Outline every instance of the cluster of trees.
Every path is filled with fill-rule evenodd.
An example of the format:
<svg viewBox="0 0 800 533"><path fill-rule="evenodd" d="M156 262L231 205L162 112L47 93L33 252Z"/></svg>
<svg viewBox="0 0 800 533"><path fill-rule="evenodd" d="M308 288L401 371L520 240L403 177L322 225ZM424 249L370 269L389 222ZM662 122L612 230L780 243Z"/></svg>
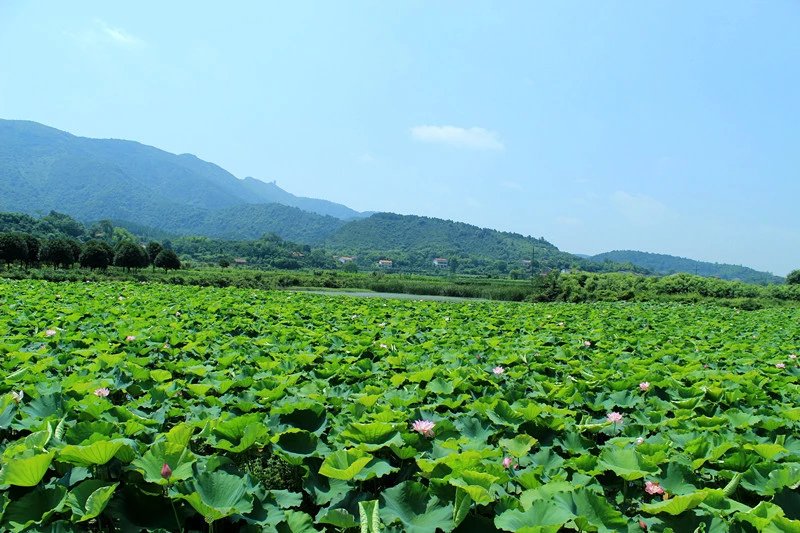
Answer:
<svg viewBox="0 0 800 533"><path fill-rule="evenodd" d="M0 262L6 265L17 263L30 267L39 264L44 264L62 268L69 268L78 262L82 268L97 269L105 269L111 265L121 267L127 270L150 266L166 270L181 268L181 261L174 251L155 242L151 242L145 247L132 240L121 240L114 246L103 240L93 239L82 243L74 238L63 236L52 236L41 238L29 233L15 232L1 232L0 237Z"/></svg>
<svg viewBox="0 0 800 533"><path fill-rule="evenodd" d="M333 256L320 248L313 248L307 245L301 245L284 240L275 234L267 234L258 239L243 241L232 241L199 237L178 237L171 241L172 247L182 256L201 262L217 264L224 267L231 266L236 258L246 259L248 267L254 267L270 269L295 270L304 268L333 269L337 267Z"/></svg>
<svg viewBox="0 0 800 533"><path fill-rule="evenodd" d="M68 269L76 263L82 267L92 269L105 269L112 264L128 270L150 266L167 269L180 269L181 263L175 251L156 242L151 242L144 248L135 236L122 228L117 228L108 220L100 221L88 228L78 221L64 214L53 212L39 219L24 214L0 213L0 263L7 265L16 263L29 267L41 264Z"/></svg>

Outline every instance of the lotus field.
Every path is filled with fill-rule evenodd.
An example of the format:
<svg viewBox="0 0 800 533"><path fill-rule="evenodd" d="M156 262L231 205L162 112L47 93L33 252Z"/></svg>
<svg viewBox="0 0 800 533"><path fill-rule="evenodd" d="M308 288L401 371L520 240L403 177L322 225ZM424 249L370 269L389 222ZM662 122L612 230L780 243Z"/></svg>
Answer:
<svg viewBox="0 0 800 533"><path fill-rule="evenodd" d="M747 312L718 307L660 304L516 304L489 302L442 303L126 283L55 283L0 281L0 531L411 531L547 532L570 531L800 531L800 411L796 351L800 350L800 311L792 308Z"/></svg>

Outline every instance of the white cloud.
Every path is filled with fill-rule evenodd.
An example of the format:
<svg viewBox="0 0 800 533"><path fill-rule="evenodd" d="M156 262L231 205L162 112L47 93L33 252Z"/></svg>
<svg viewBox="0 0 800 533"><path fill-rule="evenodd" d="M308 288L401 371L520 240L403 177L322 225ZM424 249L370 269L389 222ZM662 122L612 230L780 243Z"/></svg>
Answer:
<svg viewBox="0 0 800 533"><path fill-rule="evenodd" d="M129 49L140 48L146 44L143 40L135 36L123 29L118 27L113 27L101 19L93 19L93 26L83 31L77 33L69 32L65 32L66 35L74 40L82 46L91 47L103 45L113 45Z"/></svg>
<svg viewBox="0 0 800 533"><path fill-rule="evenodd" d="M481 150L503 150L504 146L497 133L478 127L464 128L447 125L441 126L423 125L410 128L413 139L424 142L445 144L457 147Z"/></svg>
<svg viewBox="0 0 800 533"><path fill-rule="evenodd" d="M110 26L102 20L96 18L95 23L101 32L109 39L113 42L122 46L131 47L137 47L143 45L143 41L120 28Z"/></svg>
<svg viewBox="0 0 800 533"><path fill-rule="evenodd" d="M377 158L369 152L365 152L356 157L358 163L365 164L371 164L376 162Z"/></svg>
<svg viewBox="0 0 800 533"><path fill-rule="evenodd" d="M623 191L616 191L611 198L613 204L620 213L631 221L641 224L655 222L666 214L668 210L664 204L649 196L642 194L634 194Z"/></svg>

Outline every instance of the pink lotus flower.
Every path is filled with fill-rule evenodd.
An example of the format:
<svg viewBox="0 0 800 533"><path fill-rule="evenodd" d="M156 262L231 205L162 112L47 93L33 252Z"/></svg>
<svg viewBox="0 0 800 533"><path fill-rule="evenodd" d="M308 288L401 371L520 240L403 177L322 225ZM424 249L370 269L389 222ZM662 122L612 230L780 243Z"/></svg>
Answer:
<svg viewBox="0 0 800 533"><path fill-rule="evenodd" d="M47 337L51 337L55 335L56 335L57 331L54 329L48 329L44 332Z"/></svg>
<svg viewBox="0 0 800 533"><path fill-rule="evenodd" d="M502 462L503 467L506 469L512 468L513 460L511 457L505 457ZM516 466L513 467L516 468Z"/></svg>
<svg viewBox="0 0 800 533"><path fill-rule="evenodd" d="M435 423L429 420L418 420L413 422L412 427L413 430L418 432L422 435L426 437L432 438L434 435L434 431Z"/></svg>
<svg viewBox="0 0 800 533"><path fill-rule="evenodd" d="M591 347L592 344L591 341L587 341L589 340L585 341L584 341L583 345L586 347Z"/></svg>
<svg viewBox="0 0 800 533"><path fill-rule="evenodd" d="M664 494L664 490L658 482L645 481L645 491L649 494L653 495L660 494Z"/></svg>
<svg viewBox="0 0 800 533"><path fill-rule="evenodd" d="M619 422L620 426L623 422L623 415L618 412L609 412L607 415L607 421L616 424L618 424Z"/></svg>
<svg viewBox="0 0 800 533"><path fill-rule="evenodd" d="M164 463L161 469L160 476L165 479L169 479L172 475L172 471L168 464Z"/></svg>
<svg viewBox="0 0 800 533"><path fill-rule="evenodd" d="M786 365L782 362L774 364L776 365L774 366L779 369L784 369Z"/></svg>
<svg viewBox="0 0 800 533"><path fill-rule="evenodd" d="M134 341L136 338L136 337L132 335L128 335L125 340L128 342Z"/></svg>
<svg viewBox="0 0 800 533"><path fill-rule="evenodd" d="M497 366L493 368L492 371L495 375L502 375L505 371L505 369L501 366Z"/></svg>
<svg viewBox="0 0 800 533"><path fill-rule="evenodd" d="M645 381L646 382L641 382L639 385L640 390L644 392L646 392L648 391L650 387L650 383Z"/></svg>
<svg viewBox="0 0 800 533"><path fill-rule="evenodd" d="M94 395L98 397L104 398L108 396L110 392L108 388L104 387L103 388L99 388L94 391Z"/></svg>
<svg viewBox="0 0 800 533"><path fill-rule="evenodd" d="M790 360L796 360L798 356L796 355L798 354L791 354L788 356Z"/></svg>
<svg viewBox="0 0 800 533"><path fill-rule="evenodd" d="M641 437L640 437L636 439L636 445L640 445L644 443L645 441L645 439Z"/></svg>

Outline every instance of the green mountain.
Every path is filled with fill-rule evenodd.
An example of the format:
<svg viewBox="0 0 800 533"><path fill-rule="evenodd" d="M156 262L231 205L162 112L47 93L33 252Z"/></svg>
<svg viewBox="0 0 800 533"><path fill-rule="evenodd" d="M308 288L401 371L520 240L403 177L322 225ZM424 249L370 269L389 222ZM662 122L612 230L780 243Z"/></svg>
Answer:
<svg viewBox="0 0 800 533"><path fill-rule="evenodd" d="M365 215L333 202L295 196L281 189L274 183L267 183L251 178L239 179L218 166L188 154L176 155L132 141L82 138L33 122L0 120L0 211L19 211L27 213L45 213L55 209L83 220L113 219L129 220L175 232L194 230L196 221L224 220L228 228L235 227L237 219L247 226L254 213L260 221L275 213L277 208L252 207L275 203L299 208L312 214L343 219L357 218ZM314 219L309 225L319 226L323 219ZM211 213L228 208L227 212ZM220 227L220 234L228 231ZM273 230L265 227L263 233Z"/></svg>
<svg viewBox="0 0 800 533"><path fill-rule="evenodd" d="M782 283L784 278L769 273L738 265L705 262L669 255L627 250L602 253L591 257L590 260L600 263L607 261L618 262L627 262L647 269L653 272L660 274L689 273L707 277L715 277L728 280L736 280L749 283L765 284L774 283Z"/></svg>
<svg viewBox="0 0 800 533"><path fill-rule="evenodd" d="M89 223L106 218L121 226L144 228L147 234L196 235L229 240L257 239L270 232L298 244L323 246L332 253L357 256L359 265L373 265L379 259L391 259L395 266L413 270L431 270L433 258L443 257L458 265L458 272L525 272L532 263L538 269L575 267L593 271L625 270L643 273L687 272L760 283L781 282L782 278L743 267L698 262L670 256L637 252L612 252L587 259L562 252L545 240L439 219L408 215L359 213L343 205L323 200L295 196L270 183L251 178L239 179L220 167L189 154L177 155L132 141L83 138L33 122L0 120L0 211L43 215L53 210ZM55 219L34 224L52 224L60 222Z"/></svg>
<svg viewBox="0 0 800 533"><path fill-rule="evenodd" d="M576 256L563 252L547 241L517 234L482 228L464 223L420 216L377 213L367 218L351 221L343 225L323 242L325 247L340 254L356 256L362 263L376 261L380 259L391 259L397 267L430 268L433 258L457 259L463 268L468 261L476 264L504 263L506 268L528 268L528 261L534 260L538 266L552 268L566 268L576 263Z"/></svg>

